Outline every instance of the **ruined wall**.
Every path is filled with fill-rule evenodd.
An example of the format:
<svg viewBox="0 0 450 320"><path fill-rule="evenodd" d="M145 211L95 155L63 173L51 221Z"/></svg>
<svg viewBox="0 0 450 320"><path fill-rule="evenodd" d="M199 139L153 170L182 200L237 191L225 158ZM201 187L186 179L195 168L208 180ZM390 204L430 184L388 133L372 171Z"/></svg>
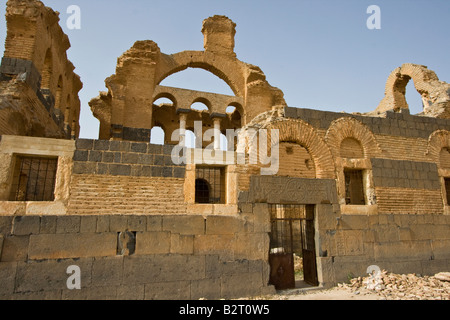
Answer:
<svg viewBox="0 0 450 320"><path fill-rule="evenodd" d="M79 76L74 73L74 66L67 58L66 52L70 46L69 40L60 27L58 14L39 1L8 0L6 16L7 24L7 35L5 43L5 50L0 69L0 134L9 134L58 138L65 138L78 137L79 129L80 101L77 95L82 86Z"/></svg>
<svg viewBox="0 0 450 320"><path fill-rule="evenodd" d="M441 163L440 158L443 151L447 149L450 126L449 120L410 115L407 110L400 113L387 112L385 118L354 115L305 109L285 108L287 118L299 119L313 126L317 136L325 141L333 155L338 184L338 192L342 198L343 180L342 171L344 167L362 169L370 173L370 187L373 191L374 198L372 204L377 206L376 211L380 214L394 213L413 214L421 214L432 213L441 214L448 213L445 192L443 188L443 178L448 176L448 172ZM360 143L362 149L354 150L342 149L342 143L351 138ZM341 152L352 152L360 157L355 159L342 157ZM434 135L440 138L433 139Z"/></svg>
<svg viewBox="0 0 450 320"><path fill-rule="evenodd" d="M377 115L385 113L387 111L393 111L398 112L404 109L410 109L405 99L406 87L409 81L413 79L415 88L422 97L423 105L423 114L427 116L439 118L450 118L450 84L440 81L438 77L434 71L430 70L425 66L410 63L406 63L392 71L386 83L385 96L375 111L367 114L372 114Z"/></svg>
<svg viewBox="0 0 450 320"><path fill-rule="evenodd" d="M286 106L282 91L269 85L263 72L257 67L238 60L234 51L235 24L225 16L213 16L204 21L202 31L204 35L204 51L185 51L171 55L163 54L157 44L150 40L138 41L127 51L119 57L115 74L105 80L108 92L100 92L99 96L91 100L89 104L93 113L100 121L100 139L124 140L145 142L150 140L150 132L156 121L153 117L152 110L153 103L158 97L158 85L166 78L173 74L184 70L190 67L205 69L226 82L235 94L237 101L242 102L241 115L243 125L250 121L260 113L270 110L275 106ZM226 117L225 110L228 105L221 105L210 108L209 113L213 117ZM176 109L189 109L191 106L177 105Z"/></svg>
<svg viewBox="0 0 450 320"><path fill-rule="evenodd" d="M241 217L218 217L159 215L143 216L92 215L86 216L0 216L0 299L77 299L163 300L168 299L184 300L205 298L210 299L231 298L272 292L273 288L267 287L268 271L265 254L268 241L260 211L249 211L249 215L255 217L250 225ZM67 267L77 265L81 271L81 290L68 290L66 284L68 278ZM126 236L130 241L124 242Z"/></svg>
<svg viewBox="0 0 450 320"><path fill-rule="evenodd" d="M5 195L0 204L0 299L166 299L233 298L272 292L274 287L268 286L268 211L256 206L247 206L239 212L237 206L230 205L208 206L189 205L185 198L185 178L191 166L175 166L170 155L173 147L123 141L81 140L72 141L13 136L2 136L0 143L0 157L9 161L1 161L0 182ZM32 202L8 201L14 159L19 154L59 157L55 202ZM67 268L70 264L81 267L82 290L67 290ZM233 175L232 169L228 169L228 174Z"/></svg>
<svg viewBox="0 0 450 320"><path fill-rule="evenodd" d="M282 177L252 177L250 190L240 195L244 200L262 207L272 204L315 204L316 235L316 248L319 282L325 286L348 281L349 276L364 276L369 266L376 265L393 273L416 273L424 275L432 275L443 270L447 270L450 260L450 216L438 213L418 214L384 213L366 214L346 214L341 211L336 190L336 182L332 180L324 180Z"/></svg>
<svg viewBox="0 0 450 320"><path fill-rule="evenodd" d="M186 212L186 206L184 202L184 188L185 166L173 164L171 157L173 147L121 141L83 140L76 141L77 149L74 154L74 166L71 184L71 193L68 210L68 214L132 214L136 215L155 214L182 214ZM95 199L91 196L95 194Z"/></svg>

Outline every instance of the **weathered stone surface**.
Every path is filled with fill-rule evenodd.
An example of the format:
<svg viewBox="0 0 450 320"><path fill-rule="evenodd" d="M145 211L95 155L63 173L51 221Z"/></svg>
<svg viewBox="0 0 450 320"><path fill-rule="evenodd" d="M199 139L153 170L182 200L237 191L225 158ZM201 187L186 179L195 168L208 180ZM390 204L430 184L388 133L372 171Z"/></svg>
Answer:
<svg viewBox="0 0 450 320"><path fill-rule="evenodd" d="M57 13L39 1L29 1L25 3L21 1L15 0L7 2L6 13L8 33L5 42L5 50L0 69L3 84L0 89L0 134L23 135L68 139L79 134L79 126L80 104L78 93L82 88L82 84L78 75L73 72L74 68L71 62L67 58L66 52L71 45L59 24L54 22L59 20Z"/></svg>
<svg viewBox="0 0 450 320"><path fill-rule="evenodd" d="M156 254L164 254L170 252L171 241L171 237L169 232L138 232L136 236L136 253L141 255Z"/></svg>
<svg viewBox="0 0 450 320"><path fill-rule="evenodd" d="M67 233L63 234L51 234L33 235L30 237L29 252L29 258L34 260L53 259L77 258L92 257L113 256L116 254L117 242L117 233L112 233L92 234L86 233L80 234L74 233L72 234Z"/></svg>

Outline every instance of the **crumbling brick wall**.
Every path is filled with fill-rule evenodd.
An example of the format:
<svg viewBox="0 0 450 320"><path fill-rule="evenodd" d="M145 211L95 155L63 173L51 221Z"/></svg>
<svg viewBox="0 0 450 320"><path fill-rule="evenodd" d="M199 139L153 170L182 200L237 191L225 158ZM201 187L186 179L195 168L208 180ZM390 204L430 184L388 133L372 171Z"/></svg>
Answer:
<svg viewBox="0 0 450 320"><path fill-rule="evenodd" d="M10 134L57 138L65 138L78 137L79 131L80 102L78 96L82 86L79 76L74 73L74 65L68 60L66 52L70 46L69 40L60 27L58 14L39 1L8 0L6 16L7 24L7 37L5 43L5 50L0 69L0 134Z"/></svg>

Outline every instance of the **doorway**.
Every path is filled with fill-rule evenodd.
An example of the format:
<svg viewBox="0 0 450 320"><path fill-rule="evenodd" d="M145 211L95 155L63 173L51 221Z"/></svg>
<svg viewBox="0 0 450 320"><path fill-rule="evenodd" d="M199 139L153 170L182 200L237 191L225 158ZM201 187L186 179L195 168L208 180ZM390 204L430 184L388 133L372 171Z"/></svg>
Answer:
<svg viewBox="0 0 450 320"><path fill-rule="evenodd" d="M270 284L274 285L277 290L291 289L306 285L315 286L319 285L318 281L315 248L315 229L314 225L315 213L315 205L288 205L274 204L269 206L271 217L270 250L269 258L270 270Z"/></svg>

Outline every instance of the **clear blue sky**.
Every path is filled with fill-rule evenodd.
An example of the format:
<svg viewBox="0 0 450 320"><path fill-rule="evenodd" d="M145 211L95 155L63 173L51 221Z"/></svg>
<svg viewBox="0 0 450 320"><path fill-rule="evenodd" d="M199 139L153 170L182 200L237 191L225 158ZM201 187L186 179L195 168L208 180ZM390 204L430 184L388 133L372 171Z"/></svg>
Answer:
<svg viewBox="0 0 450 320"><path fill-rule="evenodd" d="M333 111L366 112L374 110L383 97L386 79L393 69L405 63L413 63L425 65L436 72L441 81L450 82L450 0L289 0L272 1L260 0L127 0L43 0L44 4L60 12L61 24L72 45L67 53L84 85L80 94L81 108L81 138L98 138L98 122L92 115L88 105L90 99L97 96L99 91L105 91L104 80L115 72L117 58L137 40L154 40L163 52L169 54L187 50L203 50L202 20L215 14L226 15L237 24L236 45L235 49L238 59L259 66L265 73L270 84L281 89L289 106ZM229 94L231 90L219 79L203 71L191 69L172 76L164 81L164 85ZM69 16L66 12L68 5L77 4L81 9L81 30L69 30L65 24ZM381 9L381 30L369 30L365 24L370 15L365 12L369 5L378 5ZM407 98L413 113L419 112L421 105L420 99L411 82L408 86ZM0 18L0 51L4 52L4 40L6 35L4 13ZM5 1L2 1L1 10L5 11Z"/></svg>

